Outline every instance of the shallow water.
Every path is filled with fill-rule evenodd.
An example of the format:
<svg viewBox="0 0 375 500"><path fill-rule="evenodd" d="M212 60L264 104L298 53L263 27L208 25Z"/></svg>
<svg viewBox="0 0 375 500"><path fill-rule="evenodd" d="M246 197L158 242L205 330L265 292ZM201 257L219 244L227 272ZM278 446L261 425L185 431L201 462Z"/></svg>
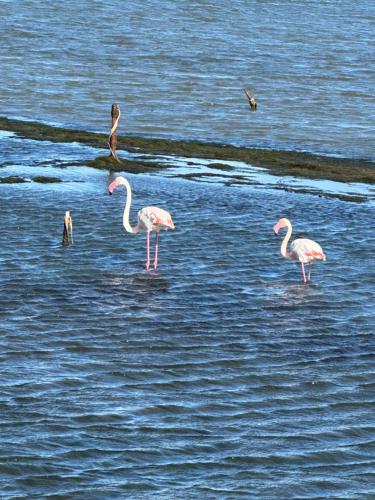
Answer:
<svg viewBox="0 0 375 500"><path fill-rule="evenodd" d="M217 159L149 156L170 167L147 175L126 175L134 189L133 222L138 208L156 204L171 211L177 230L160 234L160 270L145 273L145 235L129 235L122 229L123 191L107 196L108 172L88 168L84 162L109 152L77 144L58 144L26 140L5 132L0 133L0 178L19 175L26 183L0 185L0 378L0 498L161 498L165 499L216 498L374 498L374 307L373 228L374 190L372 186L272 176L261 168L239 162L226 162L227 168L217 167ZM371 1L346 2L276 1L161 2L43 2L0 0L2 25L0 114L102 132L109 131L109 109L117 101L123 111L118 133L185 139L314 152L374 159L373 141L374 117L372 53L373 11ZM314 265L311 285L302 285L298 265L282 260L272 227L281 215L292 219L295 236L308 236L321 243L328 261ZM74 245L64 248L61 244L64 211L73 213ZM242 90L249 86L258 101L257 112L251 112ZM34 178L41 175L60 178L61 183L39 184ZM364 203L343 202L337 196L359 197ZM120 151L121 157L132 158L133 153Z"/></svg>
<svg viewBox="0 0 375 500"><path fill-rule="evenodd" d="M141 135L214 141L280 149L305 150L374 159L373 135L375 112L373 94L374 71L372 42L374 19L373 2L366 0L351 2L276 1L260 0L250 3L240 0L178 2L171 0L161 2L132 0L125 3L118 0L108 3L87 1L43 2L7 0L0 2L2 29L0 86L2 91L0 114L11 117L21 117L102 132L109 129L109 113L112 102L118 102L123 112L119 132ZM242 88L250 88L258 103L257 112L251 112Z"/></svg>
<svg viewBox="0 0 375 500"><path fill-rule="evenodd" d="M33 182L14 185L0 184L1 231L0 280L0 376L3 384L0 399L0 490L3 498L235 498L371 498L375 493L373 484L375 431L373 424L374 391L373 246L373 203L355 204L313 195L281 191L265 185L227 186L219 180L206 184L160 174L127 176L134 189L133 221L139 207L155 204L171 211L177 230L160 234L160 268L158 273L145 273L145 235L129 235L122 229L123 191L107 197L108 173L84 167L84 158L91 158L93 150L75 144L57 145L11 138L5 139L1 176L16 174L30 178L41 173L62 178L62 183L44 185ZM328 262L315 265L310 286L301 285L298 266L283 260L279 253L280 239L274 237L271 228L281 215L292 218L296 236L306 235L322 243ZM71 210L74 223L74 244L66 249L60 245L64 210Z"/></svg>

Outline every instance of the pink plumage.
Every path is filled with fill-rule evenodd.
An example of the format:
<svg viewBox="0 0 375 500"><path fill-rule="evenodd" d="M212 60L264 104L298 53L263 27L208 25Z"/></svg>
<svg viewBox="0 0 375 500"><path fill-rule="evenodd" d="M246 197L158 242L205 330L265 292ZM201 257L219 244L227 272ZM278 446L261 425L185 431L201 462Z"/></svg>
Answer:
<svg viewBox="0 0 375 500"><path fill-rule="evenodd" d="M155 240L154 268L157 271L158 261L158 239L160 230L176 229L171 216L166 210L153 206L145 207L138 211L138 216L137 225L133 227L130 224L129 219L132 196L132 191L129 183L124 177L119 176L108 187L109 194L112 194L115 189L120 185L125 186L127 193L126 202L123 215L123 225L126 231L130 233L135 234L141 231L146 231L146 253L147 257L146 264L146 269L149 270L150 266L150 232L153 231L156 233Z"/></svg>
<svg viewBox="0 0 375 500"><path fill-rule="evenodd" d="M303 238L301 238L293 241L290 246L290 252L292 255L292 257L300 262L307 263L311 262L316 259L321 260L326 260L325 256L321 247L319 244L312 240Z"/></svg>
<svg viewBox="0 0 375 500"><path fill-rule="evenodd" d="M166 210L153 206L149 206L141 209L138 213L138 224L141 226L141 230L150 231L159 231L162 229L175 229L171 216Z"/></svg>
<svg viewBox="0 0 375 500"><path fill-rule="evenodd" d="M311 272L311 268L313 260L321 260L325 261L326 257L320 245L316 242L312 240L304 238L300 238L293 241L290 245L289 250L287 250L287 245L292 233L292 226L289 220L285 218L281 218L274 227L273 230L277 235L281 228L287 227L287 233L281 245L281 253L284 258L299 261L301 264L301 269L304 283L310 282ZM306 274L305 270L305 264L309 266Z"/></svg>

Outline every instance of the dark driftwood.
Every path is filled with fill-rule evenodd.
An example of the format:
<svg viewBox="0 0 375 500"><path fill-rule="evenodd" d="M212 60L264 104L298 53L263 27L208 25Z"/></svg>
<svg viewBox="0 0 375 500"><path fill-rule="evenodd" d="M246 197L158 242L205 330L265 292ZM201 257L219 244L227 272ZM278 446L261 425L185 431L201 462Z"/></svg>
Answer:
<svg viewBox="0 0 375 500"><path fill-rule="evenodd" d="M117 160L116 148L117 146L117 139L116 130L119 122L120 116L121 115L119 106L116 104L112 104L111 114L112 120L112 125L108 141L110 150L110 156L111 156Z"/></svg>
<svg viewBox="0 0 375 500"><path fill-rule="evenodd" d="M62 240L62 244L63 246L67 246L73 243L73 228L72 219L68 210L65 214L64 219L64 223Z"/></svg>
<svg viewBox="0 0 375 500"><path fill-rule="evenodd" d="M257 104L254 98L248 90L244 89L244 91L248 99L249 103L251 109L255 110L257 108Z"/></svg>

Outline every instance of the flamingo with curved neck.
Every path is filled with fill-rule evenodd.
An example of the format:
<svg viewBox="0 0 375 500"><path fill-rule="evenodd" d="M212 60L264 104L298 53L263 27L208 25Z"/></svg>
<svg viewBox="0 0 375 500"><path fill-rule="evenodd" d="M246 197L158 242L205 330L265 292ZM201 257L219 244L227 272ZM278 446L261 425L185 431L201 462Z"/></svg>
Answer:
<svg viewBox="0 0 375 500"><path fill-rule="evenodd" d="M109 185L108 190L110 196L116 188L121 185L126 187L126 201L123 214L123 225L126 231L133 234L136 234L141 231L146 231L146 269L149 270L150 266L150 233L154 230L156 234L155 239L155 244L154 261L153 266L155 271L157 270L158 262L158 246L159 230L176 229L170 214L166 210L153 206L145 207L138 211L137 226L131 226L130 221L130 211L132 200L132 191L129 182L124 177L119 176Z"/></svg>
<svg viewBox="0 0 375 500"><path fill-rule="evenodd" d="M321 260L325 261L326 257L320 245L312 240L304 238L299 238L291 242L289 249L287 247L292 234L292 223L286 218L281 218L275 225L273 228L274 233L277 235L280 229L285 227L287 228L287 232L282 242L280 250L282 256L287 259L300 261L303 281L305 283L310 282L312 262L315 260ZM309 266L306 274L305 268L305 263Z"/></svg>

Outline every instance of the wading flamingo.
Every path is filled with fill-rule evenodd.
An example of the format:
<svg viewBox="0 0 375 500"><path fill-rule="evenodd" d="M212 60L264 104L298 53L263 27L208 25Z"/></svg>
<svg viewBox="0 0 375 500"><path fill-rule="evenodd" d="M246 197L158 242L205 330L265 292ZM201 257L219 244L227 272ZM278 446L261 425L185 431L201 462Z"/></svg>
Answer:
<svg viewBox="0 0 375 500"><path fill-rule="evenodd" d="M310 281L312 261L316 260L321 260L325 261L326 257L320 245L311 239L299 238L293 241L290 245L290 251L287 250L287 245L292 233L292 226L290 222L287 218L281 218L273 228L274 233L277 235L281 228L287 227L287 233L281 245L281 253L284 258L299 261L301 264L302 275L304 284ZM305 271L305 264L308 264L307 274Z"/></svg>
<svg viewBox="0 0 375 500"><path fill-rule="evenodd" d="M132 191L129 183L124 177L119 176L109 185L108 190L110 195L112 194L115 188L121 185L125 186L127 193L126 202L123 214L123 225L126 231L133 234L143 231L147 231L146 242L146 251L147 255L146 266L147 272L150 267L150 232L155 230L156 234L155 239L154 270L157 271L158 261L158 237L160 229L176 229L169 212L158 207L150 206L142 208L138 213L138 221L136 226L132 227L129 221L130 208L132 199Z"/></svg>

